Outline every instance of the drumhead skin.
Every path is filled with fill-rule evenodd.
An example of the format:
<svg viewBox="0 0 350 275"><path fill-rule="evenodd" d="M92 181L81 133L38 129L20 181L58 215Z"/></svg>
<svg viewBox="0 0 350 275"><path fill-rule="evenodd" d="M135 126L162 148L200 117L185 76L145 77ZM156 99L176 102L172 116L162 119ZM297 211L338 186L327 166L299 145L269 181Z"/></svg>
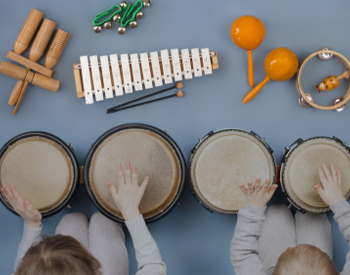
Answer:
<svg viewBox="0 0 350 275"><path fill-rule="evenodd" d="M224 129L216 132L212 132L200 141L195 148L191 157L190 164L190 174L192 189L199 202L210 211L214 211L219 213L232 215L237 213L240 208L246 206L247 202L246 198L239 187L240 183L246 184L249 180L255 182L256 177L260 177L263 183L269 177L271 184L275 182L276 172L276 166L272 151L265 142L255 134L239 129Z"/></svg>
<svg viewBox="0 0 350 275"><path fill-rule="evenodd" d="M78 186L79 173L77 162L69 147L61 140L55 136L44 132L30 132L19 135L8 142L0 151L0 186L6 184L10 186L14 185L25 201L28 200L42 213L43 218L50 216L60 211L66 207L72 199ZM0 198L3 204L10 210L15 213L11 206L1 194Z"/></svg>
<svg viewBox="0 0 350 275"><path fill-rule="evenodd" d="M152 126L143 124L125 124L112 129L102 135L92 147L85 162L84 176L85 186L91 199L102 213L109 218L118 222L125 222L120 211L115 204L106 183L108 181L112 182L118 187L116 168L118 162L122 163L124 169L125 161L130 160L132 165L137 167L139 183L140 185L145 176L149 176L150 180L139 207L141 213L148 223L156 220L168 213L174 207L182 192L186 175L186 167L184 159L180 150L174 141L164 132Z"/></svg>
<svg viewBox="0 0 350 275"><path fill-rule="evenodd" d="M317 184L322 185L319 177L317 168L321 166L325 162L329 168L332 162L337 169L341 169L343 194L349 199L350 181L350 154L349 149L339 140L326 137L315 137L304 141L296 146L288 152L281 167L281 186L287 198L297 209L310 212L321 213L329 212L330 210L327 204L325 204L313 187Z"/></svg>

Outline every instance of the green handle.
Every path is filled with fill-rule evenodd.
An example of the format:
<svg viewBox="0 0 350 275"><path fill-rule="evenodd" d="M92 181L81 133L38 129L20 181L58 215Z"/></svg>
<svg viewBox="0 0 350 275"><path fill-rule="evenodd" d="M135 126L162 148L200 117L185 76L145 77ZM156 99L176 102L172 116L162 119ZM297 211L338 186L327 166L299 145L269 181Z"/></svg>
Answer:
<svg viewBox="0 0 350 275"><path fill-rule="evenodd" d="M136 16L137 13L142 9L144 5L143 1L139 0L133 5L129 4L127 7L125 12L121 20L120 19L120 24L122 27L126 27L129 23L135 20ZM125 19L131 16L131 18L127 20Z"/></svg>
<svg viewBox="0 0 350 275"><path fill-rule="evenodd" d="M111 21L114 16L122 11L122 8L118 5L114 5L109 9L105 11L98 14L93 21L94 26L100 26L109 21ZM110 16L106 19L100 22L97 22L114 10L115 9L116 9L112 14L111 16Z"/></svg>

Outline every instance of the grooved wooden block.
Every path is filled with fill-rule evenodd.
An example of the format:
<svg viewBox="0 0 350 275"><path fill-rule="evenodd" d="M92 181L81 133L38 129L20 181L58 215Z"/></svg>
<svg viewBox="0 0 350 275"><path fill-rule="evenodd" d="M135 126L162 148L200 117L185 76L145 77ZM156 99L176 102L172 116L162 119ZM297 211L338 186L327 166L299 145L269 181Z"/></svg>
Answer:
<svg viewBox="0 0 350 275"><path fill-rule="evenodd" d="M56 34L54 39L48 51L45 61L45 67L52 69L57 63L60 58L63 51L70 36L70 34L64 31L59 29Z"/></svg>

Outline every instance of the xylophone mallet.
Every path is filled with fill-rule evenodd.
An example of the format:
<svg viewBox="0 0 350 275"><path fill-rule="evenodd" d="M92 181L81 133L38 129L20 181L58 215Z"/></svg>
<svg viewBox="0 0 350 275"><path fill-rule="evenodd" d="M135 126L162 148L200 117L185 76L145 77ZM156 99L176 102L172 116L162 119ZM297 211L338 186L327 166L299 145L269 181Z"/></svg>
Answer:
<svg viewBox="0 0 350 275"><path fill-rule="evenodd" d="M36 62L43 54L51 37L56 26L56 23L48 19L44 19L44 20L34 41L29 54L29 59L32 61ZM16 114L29 83L25 81L21 90L20 91L19 95L13 114ZM13 93L18 93L18 90L14 90ZM28 71L30 71L29 68Z"/></svg>

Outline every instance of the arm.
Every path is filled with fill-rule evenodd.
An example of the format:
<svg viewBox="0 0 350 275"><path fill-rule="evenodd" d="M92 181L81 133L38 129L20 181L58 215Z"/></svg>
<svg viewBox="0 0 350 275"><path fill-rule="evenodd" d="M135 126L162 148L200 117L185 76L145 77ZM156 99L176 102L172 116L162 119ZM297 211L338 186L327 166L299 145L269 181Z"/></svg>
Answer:
<svg viewBox="0 0 350 275"><path fill-rule="evenodd" d="M258 177L254 187L252 182L248 182L248 188L246 188L240 183L240 188L247 198L248 202L247 206L239 210L237 222L235 229L234 236L231 242L230 249L230 259L235 271L236 275L244 275L248 274L255 275L261 275L265 274L263 271L263 266L258 256L258 240L261 235L263 222L264 222L265 218L264 214L266 209L266 204L271 198L277 187L276 183L270 187L270 181L266 180L262 187L260 184L261 180Z"/></svg>
<svg viewBox="0 0 350 275"><path fill-rule="evenodd" d="M136 254L136 258L138 262L138 270L137 275L156 274L166 274L166 266L161 257L158 247L156 243L152 237L143 219L142 215L140 215L133 219L125 222L132 238Z"/></svg>
<svg viewBox="0 0 350 275"><path fill-rule="evenodd" d="M13 208L17 214L21 216L24 220L24 230L21 242L20 243L14 267L15 272L17 268L28 249L34 244L39 241L39 237L41 233L42 226L41 225L41 213L36 209L33 206L29 201L24 201L14 186L8 187L5 183L1 189L4 196Z"/></svg>
<svg viewBox="0 0 350 275"><path fill-rule="evenodd" d="M338 224L340 231L343 235L350 246L350 206L348 202L347 202L345 198L343 198L331 206L330 207L334 214L334 218L335 220ZM349 251L346 258L346 262L343 270L341 274L342 275L350 274L350 253Z"/></svg>
<svg viewBox="0 0 350 275"><path fill-rule="evenodd" d="M350 205L346 200L343 195L341 183L341 175L340 170L336 170L333 163L331 166L331 172L328 168L324 162L323 164L323 170L320 166L318 169L320 180L323 186L317 185L314 188L318 193L325 203L329 205L334 214L334 218L338 225L341 232L350 246ZM349 252L346 259L346 263L343 270L342 275L350 274L350 252Z"/></svg>
<svg viewBox="0 0 350 275"><path fill-rule="evenodd" d="M162 259L158 248L147 227L139 210L139 205L150 178L146 176L143 182L139 187L136 166L131 167L130 160L125 163L125 181L122 169L122 165L118 162L117 166L118 190L113 183L108 182L107 184L112 195L114 201L122 213L134 244L136 254L136 258L138 262L138 275L166 275L166 266Z"/></svg>

